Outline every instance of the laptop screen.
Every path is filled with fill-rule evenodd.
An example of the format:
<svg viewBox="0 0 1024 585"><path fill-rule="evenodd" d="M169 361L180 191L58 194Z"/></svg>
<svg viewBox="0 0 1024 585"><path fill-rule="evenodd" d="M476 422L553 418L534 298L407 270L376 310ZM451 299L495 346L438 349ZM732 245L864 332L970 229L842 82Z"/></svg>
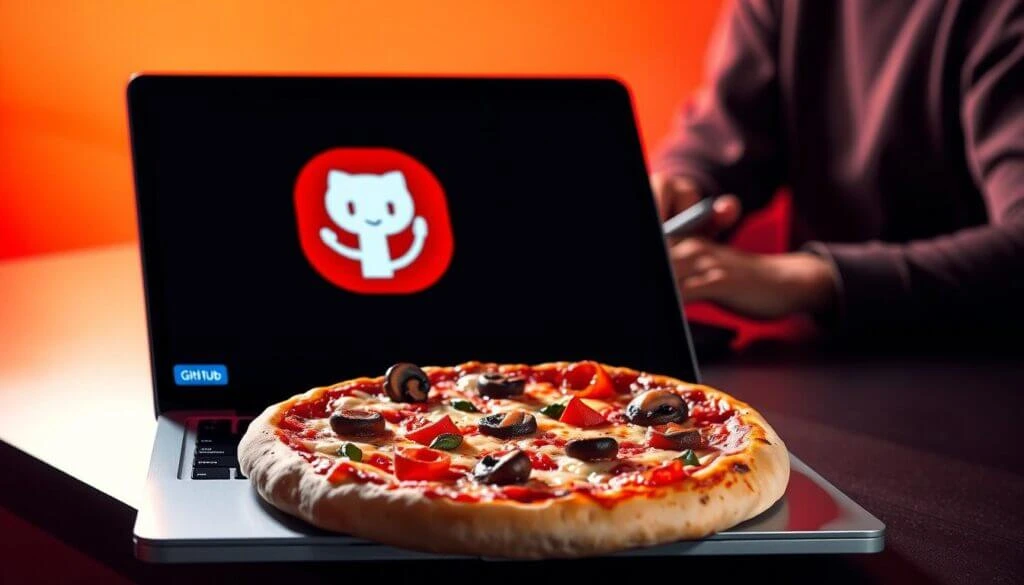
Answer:
<svg viewBox="0 0 1024 585"><path fill-rule="evenodd" d="M649 187L627 90L610 80L275 78L141 76L128 89L157 409L224 407L252 410L310 388L354 377L381 375L394 361L450 366L468 360L526 363L588 359L694 379L694 365Z"/></svg>

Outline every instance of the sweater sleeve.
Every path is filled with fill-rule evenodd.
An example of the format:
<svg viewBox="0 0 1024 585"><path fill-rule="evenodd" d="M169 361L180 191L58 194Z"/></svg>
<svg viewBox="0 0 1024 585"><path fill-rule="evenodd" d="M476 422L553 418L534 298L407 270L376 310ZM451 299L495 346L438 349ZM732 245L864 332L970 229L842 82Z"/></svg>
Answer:
<svg viewBox="0 0 1024 585"><path fill-rule="evenodd" d="M836 323L840 330L952 329L997 330L1024 317L1024 88L1024 18L1014 8L1014 3L1005 3L986 23L962 68L961 123L965 139L966 157L974 180L984 197L990 222L940 237L903 244L868 243L850 244L809 243L808 249L831 260L840 280L840 302Z"/></svg>
<svg viewBox="0 0 1024 585"><path fill-rule="evenodd" d="M706 197L731 192L739 197L748 211L764 206L781 182L781 173L785 166L778 141L781 135L779 86L777 77L778 37L777 15L770 1L758 0L736 0L725 8L712 38L707 57L706 78L700 91L680 109L672 130L652 161L652 170L691 178Z"/></svg>

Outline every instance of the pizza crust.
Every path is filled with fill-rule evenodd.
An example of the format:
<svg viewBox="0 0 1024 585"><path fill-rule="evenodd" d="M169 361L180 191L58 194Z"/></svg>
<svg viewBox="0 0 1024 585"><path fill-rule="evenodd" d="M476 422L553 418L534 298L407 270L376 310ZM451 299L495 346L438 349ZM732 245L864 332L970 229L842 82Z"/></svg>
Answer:
<svg viewBox="0 0 1024 585"><path fill-rule="evenodd" d="M446 498L430 498L414 487L389 488L373 483L331 483L275 435L276 421L297 401L314 395L318 388L267 409L253 421L238 448L240 467L262 497L276 507L321 528L404 548L429 552L527 559L580 557L610 553L632 548L705 537L760 514L782 497L789 479L789 459L785 444L757 411L729 396L706 386L693 387L725 398L753 429L744 451L722 455L688 479L661 489L649 496L628 497L608 506L580 493L534 503L523 503L507 500L463 504Z"/></svg>

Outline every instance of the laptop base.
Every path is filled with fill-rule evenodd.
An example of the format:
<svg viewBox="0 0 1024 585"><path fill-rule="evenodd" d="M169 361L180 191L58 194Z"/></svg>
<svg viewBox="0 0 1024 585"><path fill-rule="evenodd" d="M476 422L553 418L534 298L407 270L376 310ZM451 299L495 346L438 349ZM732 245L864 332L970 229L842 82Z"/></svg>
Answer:
<svg viewBox="0 0 1024 585"><path fill-rule="evenodd" d="M189 423L199 416L224 416L220 413L174 413L160 417L144 499L134 529L135 554L141 560L159 563L208 563L268 561L359 561L469 558L416 552L385 546L349 536L326 532L276 510L264 502L246 480L193 480L189 474L195 437L195 425ZM622 552L614 556L659 556L874 553L883 550L885 525L791 454L791 478L784 497L764 513L729 530L698 541L687 541Z"/></svg>

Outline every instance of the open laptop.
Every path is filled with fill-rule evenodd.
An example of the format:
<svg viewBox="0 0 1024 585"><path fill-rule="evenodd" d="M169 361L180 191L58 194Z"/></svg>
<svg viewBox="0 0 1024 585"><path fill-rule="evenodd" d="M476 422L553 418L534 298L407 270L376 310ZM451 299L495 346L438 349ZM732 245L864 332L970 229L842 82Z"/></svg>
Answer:
<svg viewBox="0 0 1024 585"><path fill-rule="evenodd" d="M234 448L250 417L269 405L313 386L382 372L395 361L443 365L472 360L527 363L589 359L700 380L649 186L629 93L619 82L603 79L312 78L308 77L141 76L129 83L128 100L158 429L144 497L134 531L137 557L159 562L424 558L431 556L321 531L266 507L238 470ZM702 554L866 552L881 550L883 525L794 458L789 494L759 518L706 540L635 551L627 554ZM333 183L364 180L366 188L385 194L381 200L331 201Z"/></svg>

